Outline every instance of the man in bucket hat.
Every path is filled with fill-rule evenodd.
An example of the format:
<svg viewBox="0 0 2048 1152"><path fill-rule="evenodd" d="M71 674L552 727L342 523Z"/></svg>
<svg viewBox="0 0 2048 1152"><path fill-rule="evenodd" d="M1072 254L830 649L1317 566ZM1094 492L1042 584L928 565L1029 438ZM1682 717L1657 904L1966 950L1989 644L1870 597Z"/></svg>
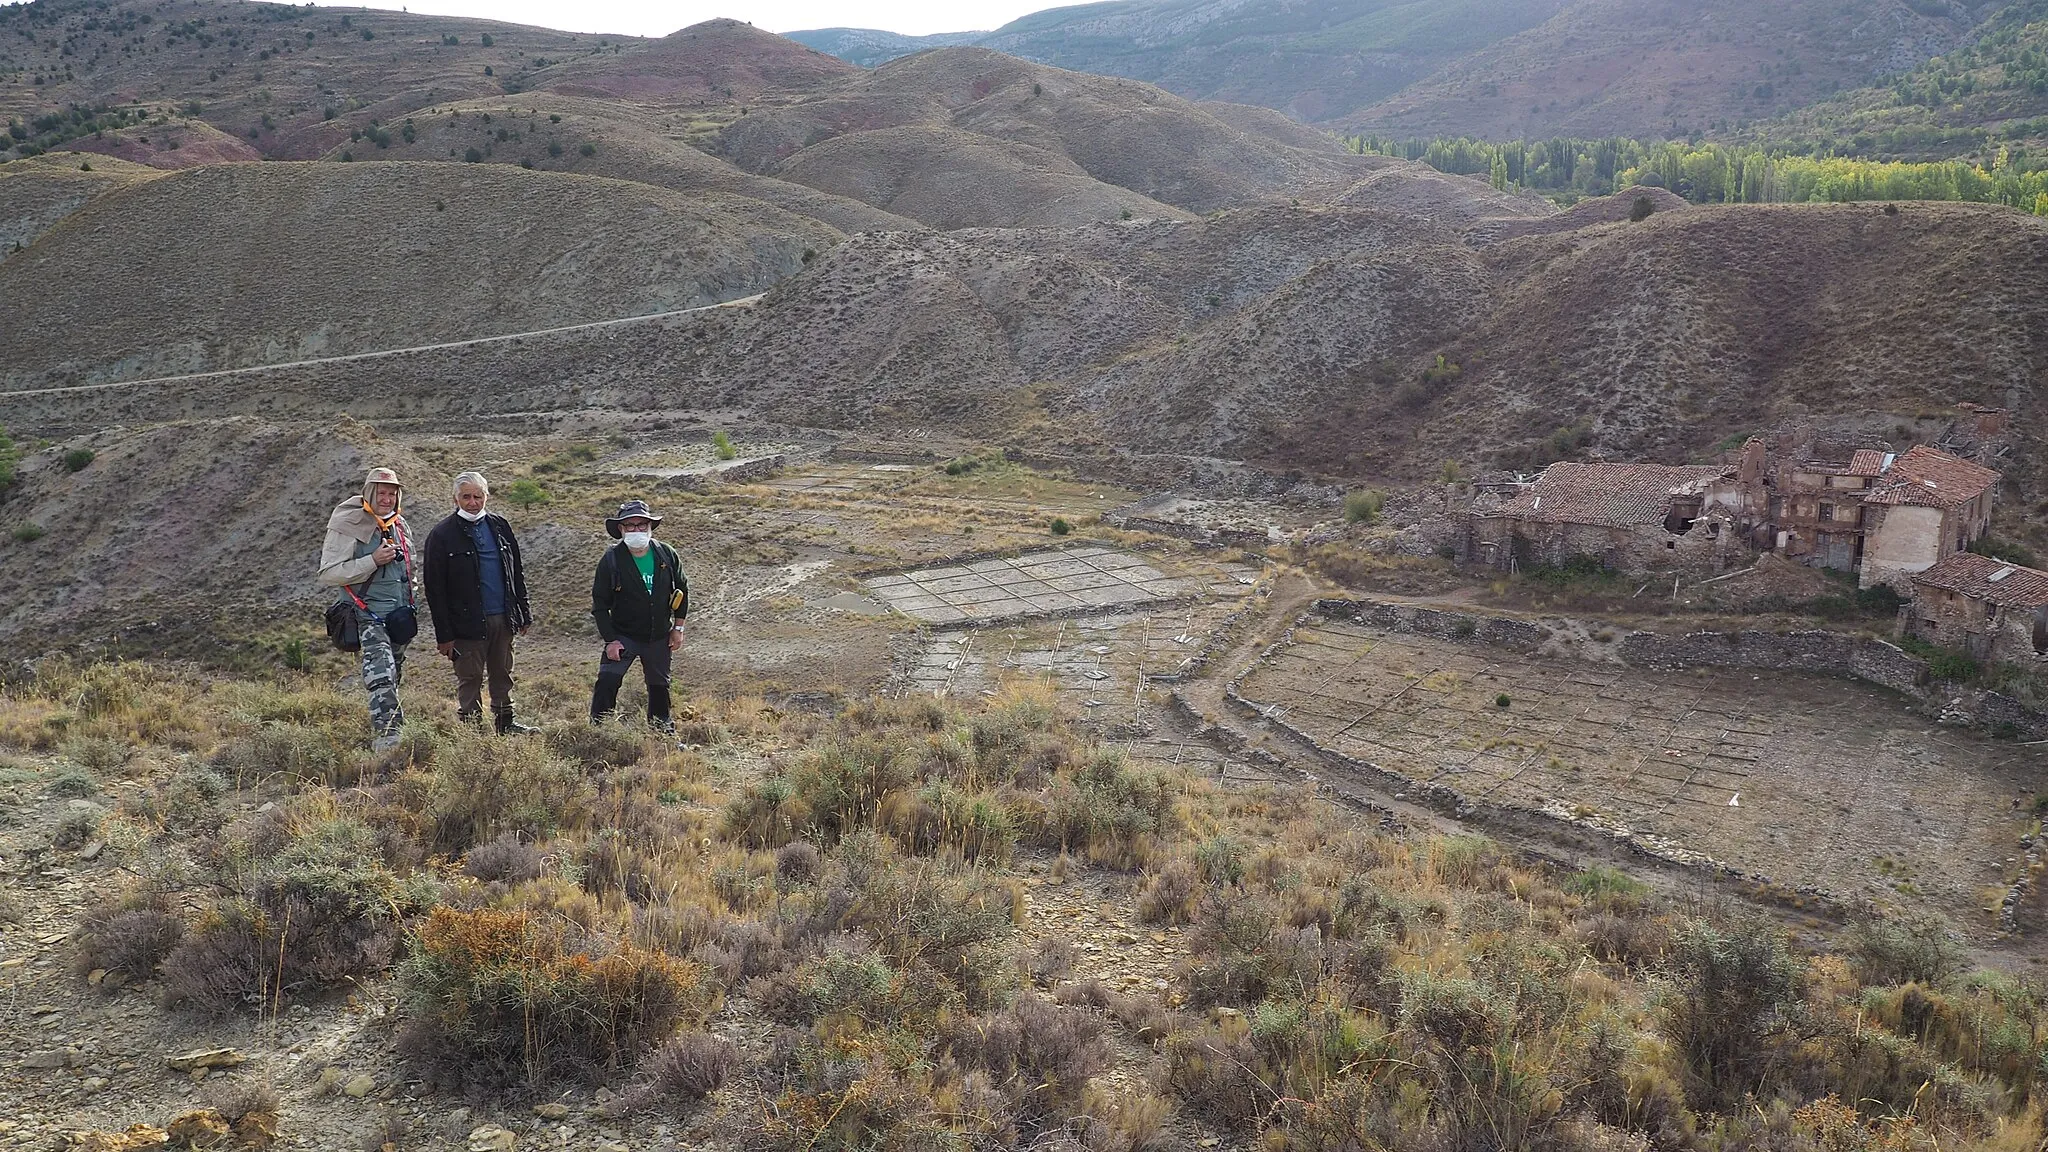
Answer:
<svg viewBox="0 0 2048 1152"><path fill-rule="evenodd" d="M593 618L605 644L591 704L591 720L597 724L616 712L618 691L633 660L640 660L646 688L648 725L660 731L672 732L670 690L671 654L681 646L688 607L688 586L675 549L652 538L663 517L654 514L643 500L631 500L604 522L607 533L619 543L608 548L598 563L593 586Z"/></svg>
<svg viewBox="0 0 2048 1152"><path fill-rule="evenodd" d="M383 751L396 746L403 720L399 697L406 645L417 630L412 537L402 513L402 486L394 469L380 467L369 469L361 494L339 503L328 520L317 579L323 585L341 587L359 610L363 680L368 697L374 750Z"/></svg>

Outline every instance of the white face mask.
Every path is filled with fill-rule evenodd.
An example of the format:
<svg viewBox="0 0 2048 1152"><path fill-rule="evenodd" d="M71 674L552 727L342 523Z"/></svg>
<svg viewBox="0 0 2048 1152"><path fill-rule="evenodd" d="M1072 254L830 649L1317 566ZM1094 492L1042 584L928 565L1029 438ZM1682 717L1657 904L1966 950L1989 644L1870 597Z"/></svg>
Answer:
<svg viewBox="0 0 2048 1152"><path fill-rule="evenodd" d="M623 539L629 548L637 552L644 550L650 545L653 533L645 531L623 533Z"/></svg>
<svg viewBox="0 0 2048 1152"><path fill-rule="evenodd" d="M474 512L458 508L456 514L468 522L474 522L482 520L485 516L485 512L481 510Z"/></svg>

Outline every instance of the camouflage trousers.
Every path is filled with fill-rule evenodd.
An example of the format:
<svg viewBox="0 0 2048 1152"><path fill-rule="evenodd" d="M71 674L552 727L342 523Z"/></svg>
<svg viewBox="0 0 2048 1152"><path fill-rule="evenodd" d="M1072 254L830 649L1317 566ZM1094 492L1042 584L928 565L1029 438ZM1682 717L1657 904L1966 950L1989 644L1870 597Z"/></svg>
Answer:
<svg viewBox="0 0 2048 1152"><path fill-rule="evenodd" d="M393 645L383 623L364 614L361 619L360 630L364 685L368 694L373 743L381 747L395 741L403 723L399 694L405 658L404 646Z"/></svg>

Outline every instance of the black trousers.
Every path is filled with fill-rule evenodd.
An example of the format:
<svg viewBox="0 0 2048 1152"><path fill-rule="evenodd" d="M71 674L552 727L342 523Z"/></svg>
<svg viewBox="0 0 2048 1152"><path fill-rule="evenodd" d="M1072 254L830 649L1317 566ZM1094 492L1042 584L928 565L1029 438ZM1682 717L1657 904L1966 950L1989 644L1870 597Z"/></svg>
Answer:
<svg viewBox="0 0 2048 1152"><path fill-rule="evenodd" d="M619 689L632 663L637 659L641 665L647 696L647 719L651 725L664 726L669 723L671 708L670 683L671 653L665 635L652 642L621 638L622 651L619 660L601 659L591 704L591 716L594 721L601 720L616 712Z"/></svg>

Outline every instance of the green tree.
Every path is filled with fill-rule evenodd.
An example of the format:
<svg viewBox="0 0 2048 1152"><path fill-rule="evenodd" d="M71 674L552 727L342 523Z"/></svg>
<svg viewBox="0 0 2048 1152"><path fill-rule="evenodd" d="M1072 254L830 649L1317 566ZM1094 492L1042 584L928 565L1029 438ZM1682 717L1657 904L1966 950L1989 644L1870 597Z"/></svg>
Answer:
<svg viewBox="0 0 2048 1152"><path fill-rule="evenodd" d="M530 509L537 505L550 502L552 497L542 485L530 478L522 477L511 482L505 490L504 495L523 509Z"/></svg>

